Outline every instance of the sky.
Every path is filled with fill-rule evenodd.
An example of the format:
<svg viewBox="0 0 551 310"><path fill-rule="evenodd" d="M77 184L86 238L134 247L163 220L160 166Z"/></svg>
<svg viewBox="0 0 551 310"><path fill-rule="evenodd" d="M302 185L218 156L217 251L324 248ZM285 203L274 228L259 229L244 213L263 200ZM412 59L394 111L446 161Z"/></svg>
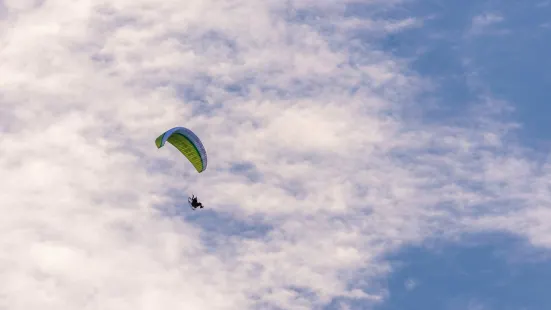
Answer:
<svg viewBox="0 0 551 310"><path fill-rule="evenodd" d="M0 310L144 310L353 309L534 310L550 308L551 232L551 130L547 88L551 84L550 1L326 0L164 0L0 0L0 142L0 211ZM157 150L154 139L175 125L192 129L202 140L209 157L207 170L199 174L170 144ZM197 194L206 209L191 211L187 204L187 196Z"/></svg>

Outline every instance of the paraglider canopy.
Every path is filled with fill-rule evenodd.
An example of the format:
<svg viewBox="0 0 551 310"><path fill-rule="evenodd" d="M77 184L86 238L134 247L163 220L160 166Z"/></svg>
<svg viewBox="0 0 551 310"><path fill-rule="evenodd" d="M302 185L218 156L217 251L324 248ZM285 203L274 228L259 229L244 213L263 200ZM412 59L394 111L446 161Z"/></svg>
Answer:
<svg viewBox="0 0 551 310"><path fill-rule="evenodd" d="M203 172L207 166L207 153L200 139L189 129L182 127L175 127L161 134L155 141L157 148L163 147L166 142L170 143L186 157L199 173Z"/></svg>

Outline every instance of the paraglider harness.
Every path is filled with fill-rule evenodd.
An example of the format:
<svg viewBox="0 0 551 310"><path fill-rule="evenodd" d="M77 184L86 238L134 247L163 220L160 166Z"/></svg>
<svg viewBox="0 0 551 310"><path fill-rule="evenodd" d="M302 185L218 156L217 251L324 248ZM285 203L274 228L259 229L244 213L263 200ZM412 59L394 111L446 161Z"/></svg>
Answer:
<svg viewBox="0 0 551 310"><path fill-rule="evenodd" d="M191 209L194 210L198 208L203 208L203 207L202 203L198 202L196 197L192 194L192 197L190 197L189 196L188 201L190 204Z"/></svg>

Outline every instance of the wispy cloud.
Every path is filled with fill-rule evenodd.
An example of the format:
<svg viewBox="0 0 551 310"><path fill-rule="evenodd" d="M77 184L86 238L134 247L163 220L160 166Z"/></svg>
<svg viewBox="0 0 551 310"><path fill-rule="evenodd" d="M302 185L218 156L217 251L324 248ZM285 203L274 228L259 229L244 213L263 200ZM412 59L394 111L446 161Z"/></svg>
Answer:
<svg viewBox="0 0 551 310"><path fill-rule="evenodd" d="M504 18L503 16L497 13L484 13L486 14L477 15L472 18L471 25L469 33L472 35L476 35L487 34L492 26L503 22Z"/></svg>
<svg viewBox="0 0 551 310"><path fill-rule="evenodd" d="M409 291L415 289L418 285L418 283L413 279L409 279L404 283L405 288Z"/></svg>
<svg viewBox="0 0 551 310"><path fill-rule="evenodd" d="M0 154L2 216L0 220L0 308L28 309L318 309L341 297L344 310L348 300L364 300L365 306L379 301L386 295L377 280L391 270L382 255L405 244L422 242L425 237L440 233L444 236L466 229L517 229L519 224L535 241L546 236L547 170L522 154L514 143L505 143L507 126L492 116L473 112L465 125L427 125L409 121L403 109L415 101L425 82L400 61L363 41L348 42L347 17L332 18L344 9L332 3L267 1L183 1L114 0L100 5L84 1L9 2L4 3L9 13L0 33L0 61L3 149ZM162 131L179 124L193 129L203 139L209 154L209 169L199 176L170 146L157 151L152 140ZM178 210L192 191L208 206L203 213ZM413 24L409 18L382 27L363 31L384 32ZM301 18L309 12L320 18L307 21ZM539 204L540 214L528 207ZM366 14L366 25L375 19Z"/></svg>

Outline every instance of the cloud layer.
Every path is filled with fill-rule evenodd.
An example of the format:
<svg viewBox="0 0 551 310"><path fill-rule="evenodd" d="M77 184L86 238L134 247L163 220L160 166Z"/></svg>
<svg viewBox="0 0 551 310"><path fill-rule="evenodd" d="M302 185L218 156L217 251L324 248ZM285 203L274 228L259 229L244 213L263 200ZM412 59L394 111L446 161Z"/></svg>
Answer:
<svg viewBox="0 0 551 310"><path fill-rule="evenodd" d="M391 269L383 257L385 253L439 234L453 238L464 231L503 229L523 234L536 244L548 247L549 177L548 159L535 159L530 150L523 150L509 133L514 126L502 120L501 109L507 106L489 98L481 98L479 111L467 111L458 124L427 124L417 121L420 94L435 85L410 71L407 63L375 48L375 39L422 23L410 18L395 21L379 20L367 12L387 9L392 3L376 1L368 4L313 2L195 0L183 1L118 0L108 1L4 1L0 7L1 138L5 147L0 152L1 191L0 254L0 309L320 309L330 304L345 308L349 300L361 300L365 309L388 296L379 280ZM153 139L173 125L191 128L202 138L209 154L209 169L199 176L172 147L156 150ZM208 208L203 212L186 210L185 197L195 192Z"/></svg>

